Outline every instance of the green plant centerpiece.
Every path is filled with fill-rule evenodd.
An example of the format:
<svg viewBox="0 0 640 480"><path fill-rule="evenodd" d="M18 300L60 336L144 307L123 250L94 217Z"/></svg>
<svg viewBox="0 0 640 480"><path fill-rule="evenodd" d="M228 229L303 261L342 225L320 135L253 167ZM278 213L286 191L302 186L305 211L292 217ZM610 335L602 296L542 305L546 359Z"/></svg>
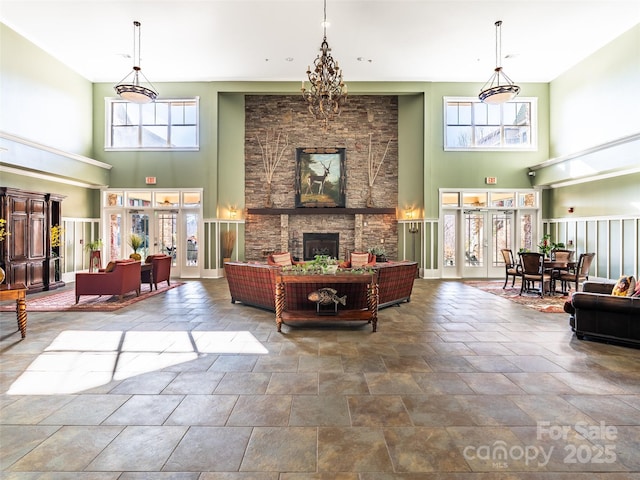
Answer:
<svg viewBox="0 0 640 480"><path fill-rule="evenodd" d="M143 238L139 235L134 233L129 236L128 243L130 247L134 250L134 253L130 255L130 258L140 261L142 256L137 251L142 247L143 243Z"/></svg>
<svg viewBox="0 0 640 480"><path fill-rule="evenodd" d="M340 260L326 255L316 255L313 260L303 263L282 267L282 272L293 275L331 274L351 273L358 274L370 274L376 271L371 267L340 268Z"/></svg>
<svg viewBox="0 0 640 480"><path fill-rule="evenodd" d="M366 251L369 251L367 252L376 256L376 262L385 262L387 261L385 248L382 246L373 246L375 247L371 247Z"/></svg>
<svg viewBox="0 0 640 480"><path fill-rule="evenodd" d="M565 244L561 242L556 243L551 240L551 235L545 234L538 245L540 252L544 254L545 258L550 257L550 252L557 249L561 249L565 248Z"/></svg>

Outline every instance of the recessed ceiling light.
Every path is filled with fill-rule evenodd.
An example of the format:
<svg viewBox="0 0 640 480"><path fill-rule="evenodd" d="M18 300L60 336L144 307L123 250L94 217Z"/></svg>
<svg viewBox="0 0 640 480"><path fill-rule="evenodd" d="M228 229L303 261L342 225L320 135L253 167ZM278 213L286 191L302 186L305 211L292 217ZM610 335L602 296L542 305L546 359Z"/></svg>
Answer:
<svg viewBox="0 0 640 480"><path fill-rule="evenodd" d="M295 59L292 57L287 57L286 56L285 61L290 62L291 62Z"/></svg>
<svg viewBox="0 0 640 480"><path fill-rule="evenodd" d="M363 57L357 57L357 59L358 61L363 62L365 61L369 63L372 63L373 60L371 59L367 59Z"/></svg>

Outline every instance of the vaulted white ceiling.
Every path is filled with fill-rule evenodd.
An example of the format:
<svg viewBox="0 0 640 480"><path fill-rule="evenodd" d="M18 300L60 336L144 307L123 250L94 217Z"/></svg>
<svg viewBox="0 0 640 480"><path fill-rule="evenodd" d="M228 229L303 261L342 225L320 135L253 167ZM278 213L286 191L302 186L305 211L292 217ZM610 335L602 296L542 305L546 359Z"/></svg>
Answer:
<svg viewBox="0 0 640 480"><path fill-rule="evenodd" d="M133 20L141 21L141 65L144 74L152 83L170 81L299 81L304 79L307 67L315 59L322 40L323 0L0 0L0 21L8 26L92 82L118 82L131 71L133 48ZM462 81L485 83L495 68L495 20L502 20L502 67L516 83L550 81L640 22L640 0L327 0L327 39L333 55L343 69L345 81Z"/></svg>

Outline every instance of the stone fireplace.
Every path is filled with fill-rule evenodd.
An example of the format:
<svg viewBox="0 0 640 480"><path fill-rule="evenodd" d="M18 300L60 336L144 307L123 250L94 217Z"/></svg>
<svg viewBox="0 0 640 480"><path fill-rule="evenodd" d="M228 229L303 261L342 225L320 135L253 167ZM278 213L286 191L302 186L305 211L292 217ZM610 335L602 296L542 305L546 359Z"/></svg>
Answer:
<svg viewBox="0 0 640 480"><path fill-rule="evenodd" d="M317 255L327 255L334 258L339 258L339 233L303 233L303 261L312 260Z"/></svg>
<svg viewBox="0 0 640 480"><path fill-rule="evenodd" d="M319 128L320 124L309 117L308 109L298 96L276 95L245 95L245 258L250 261L265 261L264 251L291 252L293 256L303 260L313 259L319 250L342 260L352 251L365 251L370 247L384 244L388 259L396 259L398 250L398 224L397 219L398 193L398 96L362 95L350 97L349 104L327 129ZM342 171L345 202L344 207L301 207L296 204L296 185L300 182L295 150L300 147L309 148L345 148L345 163ZM266 183L265 159L280 158L270 183ZM379 169L372 187L368 188L371 174L368 165L372 160ZM307 243L306 234L317 234L321 243ZM326 234L338 235L336 240L327 240Z"/></svg>

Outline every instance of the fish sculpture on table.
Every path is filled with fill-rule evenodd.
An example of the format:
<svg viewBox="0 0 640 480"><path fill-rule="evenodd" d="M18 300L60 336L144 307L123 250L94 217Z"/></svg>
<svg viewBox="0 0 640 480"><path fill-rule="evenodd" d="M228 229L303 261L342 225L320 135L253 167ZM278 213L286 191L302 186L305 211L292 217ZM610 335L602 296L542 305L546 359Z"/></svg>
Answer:
<svg viewBox="0 0 640 480"><path fill-rule="evenodd" d="M308 293L308 300L316 303L319 305L339 304L346 305L346 295L341 297L337 296L337 290L330 288L321 288L321 289Z"/></svg>

